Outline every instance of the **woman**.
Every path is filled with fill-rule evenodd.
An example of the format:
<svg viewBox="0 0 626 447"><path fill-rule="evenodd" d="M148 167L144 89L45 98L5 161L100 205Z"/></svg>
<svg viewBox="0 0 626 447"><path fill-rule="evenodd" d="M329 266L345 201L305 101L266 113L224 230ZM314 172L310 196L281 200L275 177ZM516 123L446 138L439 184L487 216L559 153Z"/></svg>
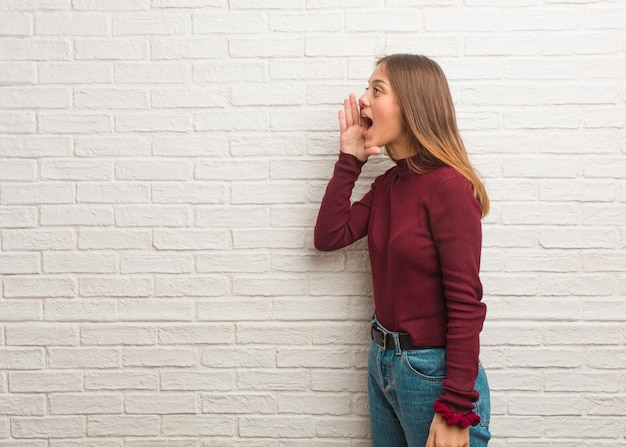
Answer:
<svg viewBox="0 0 626 447"><path fill-rule="evenodd" d="M340 134L340 154L321 205L315 229L315 247L323 251L337 250L367 235L371 265L375 304L368 363L369 374L368 387L373 447L484 447L491 437L488 428L490 406L487 380L479 360L479 336L486 313L479 274L481 243L481 218L488 212L489 201L484 187L471 165L457 128L454 107L444 73L435 62L425 56L397 54L379 60L358 103L353 95L344 101L344 110L339 112ZM375 180L369 192L359 201L351 204L350 199L354 184L369 156L381 153L381 146L397 164Z"/></svg>

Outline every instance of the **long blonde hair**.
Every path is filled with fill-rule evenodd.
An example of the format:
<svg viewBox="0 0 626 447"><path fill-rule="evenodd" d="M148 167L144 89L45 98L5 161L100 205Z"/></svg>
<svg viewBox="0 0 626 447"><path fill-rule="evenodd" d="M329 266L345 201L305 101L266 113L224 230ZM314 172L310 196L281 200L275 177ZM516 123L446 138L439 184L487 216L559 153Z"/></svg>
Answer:
<svg viewBox="0 0 626 447"><path fill-rule="evenodd" d="M481 207L483 217L489 212L489 199L483 183L471 164L457 126L454 106L445 74L437 63L423 55L403 54L393 54L379 59L377 63L389 78L402 112L402 116L411 142L410 152L420 160L416 164L410 157L408 162L411 169L416 172L422 172L436 166L446 165L455 169L468 180ZM392 149L388 148L391 158L395 158Z"/></svg>

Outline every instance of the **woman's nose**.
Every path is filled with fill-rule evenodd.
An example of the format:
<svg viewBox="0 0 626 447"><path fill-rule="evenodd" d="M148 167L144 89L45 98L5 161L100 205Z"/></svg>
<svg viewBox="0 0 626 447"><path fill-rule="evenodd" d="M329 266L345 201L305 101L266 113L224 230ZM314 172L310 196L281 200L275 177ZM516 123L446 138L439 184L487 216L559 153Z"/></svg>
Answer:
<svg viewBox="0 0 626 447"><path fill-rule="evenodd" d="M359 107L361 108L365 107L370 104L369 103L367 96L367 90L358 100Z"/></svg>

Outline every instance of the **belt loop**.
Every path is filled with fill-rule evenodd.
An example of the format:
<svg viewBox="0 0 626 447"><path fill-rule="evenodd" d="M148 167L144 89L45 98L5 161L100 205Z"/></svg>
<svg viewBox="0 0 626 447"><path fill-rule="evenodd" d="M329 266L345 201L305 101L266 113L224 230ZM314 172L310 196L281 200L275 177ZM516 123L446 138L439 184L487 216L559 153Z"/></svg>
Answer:
<svg viewBox="0 0 626 447"><path fill-rule="evenodd" d="M394 340L395 348L395 352L397 356L401 355L402 351L400 344L399 338L399 334L397 332L393 332L388 335L392 335Z"/></svg>

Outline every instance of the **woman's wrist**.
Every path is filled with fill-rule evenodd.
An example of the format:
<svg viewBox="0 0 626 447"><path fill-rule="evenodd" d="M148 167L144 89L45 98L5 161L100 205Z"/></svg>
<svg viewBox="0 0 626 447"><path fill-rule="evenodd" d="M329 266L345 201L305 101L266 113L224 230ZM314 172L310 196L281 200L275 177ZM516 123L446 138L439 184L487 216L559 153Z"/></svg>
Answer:
<svg viewBox="0 0 626 447"><path fill-rule="evenodd" d="M465 414L461 414L452 412L448 406L444 403L439 400L434 403L434 409L435 413L439 414L445 422L449 425L456 425L465 428L477 425L481 419L479 415L473 412Z"/></svg>

